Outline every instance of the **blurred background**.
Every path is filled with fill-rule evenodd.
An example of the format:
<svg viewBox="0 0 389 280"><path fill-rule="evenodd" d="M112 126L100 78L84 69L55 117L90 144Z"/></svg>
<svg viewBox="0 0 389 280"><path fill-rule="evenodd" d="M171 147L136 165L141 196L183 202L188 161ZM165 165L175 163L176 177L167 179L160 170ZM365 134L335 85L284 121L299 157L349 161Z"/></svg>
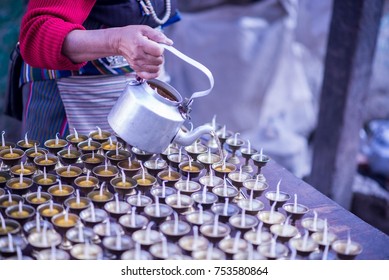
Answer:
<svg viewBox="0 0 389 280"><path fill-rule="evenodd" d="M315 131L317 127L323 80L325 72L325 62L333 5L333 0L178 0L182 18L180 22L166 28L165 32L173 41L176 48L207 66L215 77L215 87L209 96L194 101L191 115L194 126L214 120L234 132L239 132L242 138L249 140L252 146L259 149L303 180L309 179L312 169L312 155ZM360 144L355 162L348 163L357 167L351 187L351 203L339 203L372 225L389 234L389 81L389 1L385 1L379 21L379 28L372 65L372 72L362 114L363 122L356 140ZM9 56L18 39L20 22L27 0L0 0L0 112L4 110L4 101L7 85ZM170 76L170 83L184 96L189 97L194 91L208 88L208 81L199 71L166 53L166 69ZM0 131L6 131L6 139L12 141L22 138L19 132L20 125L16 120L1 114L0 121Z"/></svg>

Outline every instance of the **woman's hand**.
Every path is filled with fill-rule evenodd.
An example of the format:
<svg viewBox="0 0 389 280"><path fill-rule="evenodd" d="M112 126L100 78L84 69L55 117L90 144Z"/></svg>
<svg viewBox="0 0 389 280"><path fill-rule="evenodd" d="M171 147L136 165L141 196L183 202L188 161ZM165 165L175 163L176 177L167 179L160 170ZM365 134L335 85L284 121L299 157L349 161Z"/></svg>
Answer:
<svg viewBox="0 0 389 280"><path fill-rule="evenodd" d="M164 48L157 43L163 43L171 46L173 42L161 32L145 25L132 25L123 27L94 30L73 30L65 38L62 49L62 53L75 63L79 63L108 56L117 55L123 56L127 61L132 69L136 72L138 76L144 79L150 79L158 77L163 63L163 56Z"/></svg>
<svg viewBox="0 0 389 280"><path fill-rule="evenodd" d="M138 26L128 26L120 28L119 33L113 36L118 36L116 39L117 53L125 58L131 67L136 72L139 77L146 79L156 78L159 74L163 63L163 56L164 48L159 43L163 43L171 46L173 42L169 39L161 32L146 26L136 25Z"/></svg>

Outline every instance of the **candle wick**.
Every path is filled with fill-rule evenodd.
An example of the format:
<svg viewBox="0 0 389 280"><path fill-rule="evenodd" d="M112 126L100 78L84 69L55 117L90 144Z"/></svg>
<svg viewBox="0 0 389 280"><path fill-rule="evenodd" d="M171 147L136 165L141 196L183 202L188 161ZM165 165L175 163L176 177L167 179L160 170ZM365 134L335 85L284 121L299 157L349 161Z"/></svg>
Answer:
<svg viewBox="0 0 389 280"><path fill-rule="evenodd" d="M233 252L235 253L237 252L239 248L239 244L241 232L239 231L238 231L235 236L233 246Z"/></svg>
<svg viewBox="0 0 389 280"><path fill-rule="evenodd" d="M74 130L75 139L78 139L78 133L75 127Z"/></svg>
<svg viewBox="0 0 389 280"><path fill-rule="evenodd" d="M5 147L5 139L4 134L5 136L5 131L2 131L2 147Z"/></svg>
<svg viewBox="0 0 389 280"><path fill-rule="evenodd" d="M26 132L25 135L25 143L28 147L29 144L27 136L28 132Z"/></svg>

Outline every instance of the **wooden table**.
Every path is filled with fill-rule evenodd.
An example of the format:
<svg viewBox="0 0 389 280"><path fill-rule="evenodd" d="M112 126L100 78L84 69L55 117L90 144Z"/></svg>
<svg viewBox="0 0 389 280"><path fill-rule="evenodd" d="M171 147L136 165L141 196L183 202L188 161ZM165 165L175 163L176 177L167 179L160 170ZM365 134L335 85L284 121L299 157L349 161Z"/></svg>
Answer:
<svg viewBox="0 0 389 280"><path fill-rule="evenodd" d="M262 168L262 172L266 178L269 185L269 190L276 190L277 184L281 178L280 191L285 191L291 195L293 201L293 195L297 194L298 198L298 202L310 208L310 210L304 217L313 217L313 209L317 212L319 218L327 219L330 230L334 232L338 237L338 239L347 239L348 231L350 229L351 240L358 242L363 246L363 252L354 259L373 260L384 260L389 259L389 236L365 222L324 195L307 183L296 177L284 168L271 160L266 166ZM266 203L265 209L270 209L270 206L263 193L259 199ZM296 225L302 234L303 231L300 221L296 221Z"/></svg>

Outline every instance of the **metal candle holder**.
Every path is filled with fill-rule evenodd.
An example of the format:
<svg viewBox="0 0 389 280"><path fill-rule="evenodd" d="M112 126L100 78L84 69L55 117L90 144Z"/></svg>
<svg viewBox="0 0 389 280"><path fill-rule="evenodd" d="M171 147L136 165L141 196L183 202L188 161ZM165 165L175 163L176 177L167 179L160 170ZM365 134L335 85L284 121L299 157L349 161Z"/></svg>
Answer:
<svg viewBox="0 0 389 280"><path fill-rule="evenodd" d="M58 157L50 154L45 155L39 156L34 158L34 163L37 167L38 169L42 171L46 170L46 172L54 171L56 166L57 165L59 160Z"/></svg>
<svg viewBox="0 0 389 280"><path fill-rule="evenodd" d="M23 204L20 212L20 208L19 205L14 205L7 208L6 207L5 213L8 218L16 220L22 227L26 222L27 222L33 218L36 212L35 208L29 205Z"/></svg>
<svg viewBox="0 0 389 280"><path fill-rule="evenodd" d="M79 143L77 145L78 150L80 150L82 154L94 153L97 154L97 153L101 148L101 143L96 141L91 141L87 140Z"/></svg>
<svg viewBox="0 0 389 280"><path fill-rule="evenodd" d="M50 193L52 195L53 199L53 201L60 204L64 203L64 201L73 195L75 191L75 188L70 185L62 184L61 187L61 189L59 185L54 185L50 187L49 186L48 193Z"/></svg>
<svg viewBox="0 0 389 280"><path fill-rule="evenodd" d="M131 150L137 160L144 162L150 159L153 155L152 153L148 153L148 152L142 150L135 147L131 147L133 148Z"/></svg>
<svg viewBox="0 0 389 280"><path fill-rule="evenodd" d="M246 142L242 139L237 138L233 137L229 137L226 141L227 146L232 150L232 152L231 156L228 160L228 162L229 162L236 165L240 163L240 161L236 154L236 153L245 143Z"/></svg>
<svg viewBox="0 0 389 280"><path fill-rule="evenodd" d="M25 140L19 140L16 144L16 146L20 149L25 151L29 149L34 147L36 145L38 148L40 144L40 142L36 140L33 140L29 139L27 143Z"/></svg>
<svg viewBox="0 0 389 280"><path fill-rule="evenodd" d="M82 170L80 167L76 166L65 166L57 168L56 169L56 173L60 178L63 183L67 184L72 185L75 179L82 174Z"/></svg>
<svg viewBox="0 0 389 280"><path fill-rule="evenodd" d="M331 247L336 253L339 259L346 259L350 260L353 259L362 252L363 248L362 247L358 242L352 241L349 244L349 250L347 253L347 247L348 241L346 240L337 240L332 243Z"/></svg>
<svg viewBox="0 0 389 280"><path fill-rule="evenodd" d="M162 159L150 159L146 161L143 164L147 171L147 172L156 177L158 173L162 171L168 167L168 165L166 161Z"/></svg>
<svg viewBox="0 0 389 280"><path fill-rule="evenodd" d="M86 177L88 176L80 176L76 178L75 177L74 184L80 192L80 194L86 196L96 188L98 187L99 180L96 177L92 176Z"/></svg>
<svg viewBox="0 0 389 280"><path fill-rule="evenodd" d="M77 135L77 136L74 134L68 134L65 139L71 144L76 147L79 143L87 140L88 138L88 136L80 134Z"/></svg>
<svg viewBox="0 0 389 280"><path fill-rule="evenodd" d="M61 150L67 147L69 143L64 139L50 139L44 142L44 147L49 150L50 153L54 155L55 155Z"/></svg>
<svg viewBox="0 0 389 280"><path fill-rule="evenodd" d="M185 219L192 225L200 226L203 224L212 222L214 218L214 214L208 211L203 211L202 214L202 222L200 219L200 212L198 211L194 211L185 215Z"/></svg>
<svg viewBox="0 0 389 280"><path fill-rule="evenodd" d="M10 168L10 172L14 177L18 177L21 173L25 177L31 178L33 175L37 170L36 166L32 165L23 165L23 166L18 164L19 165L15 165Z"/></svg>
<svg viewBox="0 0 389 280"><path fill-rule="evenodd" d="M94 130L96 131L91 131L88 136L94 141L101 143L99 144L106 142L112 135L112 133L108 131L103 130L99 131L100 130Z"/></svg>
<svg viewBox="0 0 389 280"><path fill-rule="evenodd" d="M33 180L24 176L21 181L20 179L21 178L15 177L10 179L6 182L6 186L9 191L14 194L20 195L24 195L28 193L33 185Z"/></svg>
<svg viewBox="0 0 389 280"><path fill-rule="evenodd" d="M242 156L245 160L245 162L243 166L242 165L242 170L246 172L251 173L254 171L252 166L249 163L251 159L251 156L259 152L255 149L251 148L241 148L240 151L242 155Z"/></svg>
<svg viewBox="0 0 389 280"><path fill-rule="evenodd" d="M118 221L120 225L124 228L126 232L130 234L145 227L149 222L149 220L144 216L139 214L135 214L134 217L134 224L132 224L132 219L131 214L128 214L121 216Z"/></svg>
<svg viewBox="0 0 389 280"><path fill-rule="evenodd" d="M208 151L208 147L202 144L198 143L197 144L193 144L184 148L185 150L193 160L197 160L198 155L203 154L201 153L205 153Z"/></svg>
<svg viewBox="0 0 389 280"><path fill-rule="evenodd" d="M266 155L259 153L251 155L251 158L254 163L254 164L257 168L257 174L261 174L261 169L270 161L270 157Z"/></svg>
<svg viewBox="0 0 389 280"><path fill-rule="evenodd" d="M128 160L131 156L131 154L129 151L121 149L117 150L111 150L107 152L106 151L106 156L109 160L111 164L117 166L119 162Z"/></svg>
<svg viewBox="0 0 389 280"><path fill-rule="evenodd" d="M39 147L35 148L31 148L25 151L25 156L27 157L28 161L33 163L34 162L34 158L40 156L50 153L49 152L47 149Z"/></svg>
<svg viewBox="0 0 389 280"><path fill-rule="evenodd" d="M3 164L7 165L9 167L19 164L25 152L23 150L15 148L16 149L12 149L12 153L11 154L11 149L7 148L0 151L0 159L2 160Z"/></svg>
<svg viewBox="0 0 389 280"><path fill-rule="evenodd" d="M57 153L57 155L59 158L60 162L64 165L69 165L74 164L77 162L81 155L81 153L79 150L73 149L69 150L67 149L63 149Z"/></svg>
<svg viewBox="0 0 389 280"><path fill-rule="evenodd" d="M46 203L39 206L38 205L37 211L44 220L50 221L52 217L63 212L64 210L64 208L62 204L54 203L52 205L52 210L50 207L50 203Z"/></svg>
<svg viewBox="0 0 389 280"><path fill-rule="evenodd" d="M45 178L44 174L40 174L36 175L32 178L35 186L41 186L43 191L47 191L49 187L53 186L53 185L57 184L57 179L59 179L60 178L56 175L51 173L47 173Z"/></svg>

